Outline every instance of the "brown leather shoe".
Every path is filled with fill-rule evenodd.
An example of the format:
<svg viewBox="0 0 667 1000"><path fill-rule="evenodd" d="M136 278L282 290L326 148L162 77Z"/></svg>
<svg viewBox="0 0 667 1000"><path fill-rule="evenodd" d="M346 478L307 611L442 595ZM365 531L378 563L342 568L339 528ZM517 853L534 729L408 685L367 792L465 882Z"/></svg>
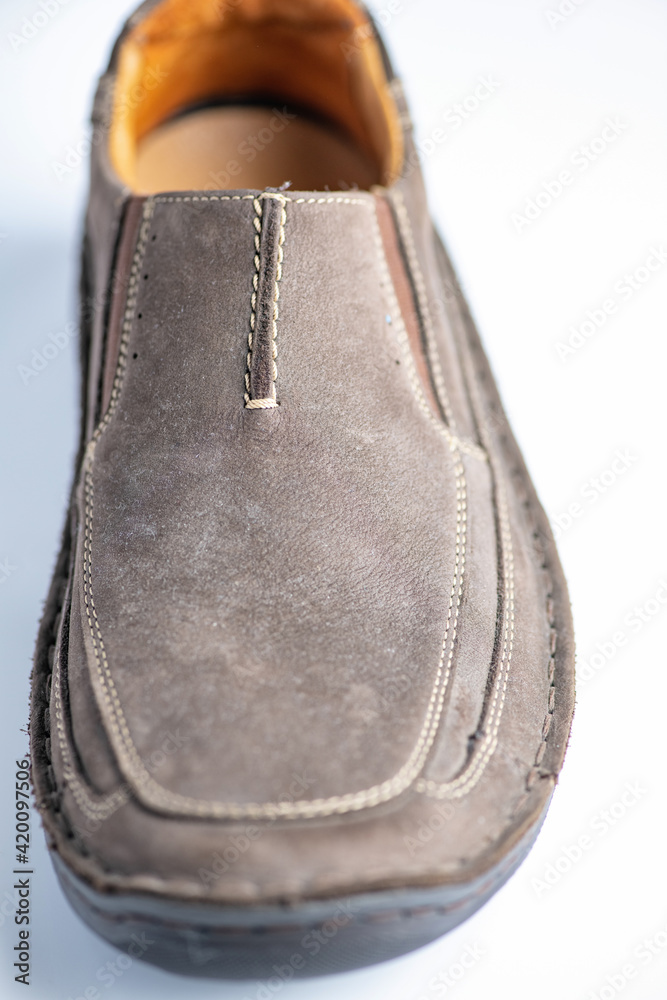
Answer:
<svg viewBox="0 0 667 1000"><path fill-rule="evenodd" d="M573 640L567 593L551 534L504 416L477 334L429 215L403 94L365 10L351 0L150 0L129 20L95 101L91 193L84 250L82 347L84 386L82 443L63 546L41 626L34 669L31 737L36 795L60 880L76 911L107 940L151 962L182 972L224 976L310 974L364 965L408 951L439 936L471 914L506 880L525 856L545 814L563 760L573 709Z"/></svg>

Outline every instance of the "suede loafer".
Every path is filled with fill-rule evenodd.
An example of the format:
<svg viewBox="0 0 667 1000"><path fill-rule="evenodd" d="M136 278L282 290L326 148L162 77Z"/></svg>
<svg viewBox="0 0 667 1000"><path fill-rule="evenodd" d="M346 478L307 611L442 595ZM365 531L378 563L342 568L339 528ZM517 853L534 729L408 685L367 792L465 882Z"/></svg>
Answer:
<svg viewBox="0 0 667 1000"><path fill-rule="evenodd" d="M431 221L403 91L367 11L354 0L150 0L129 18L94 99L90 192L82 262L81 358L83 375L81 441L62 546L40 629L33 672L31 742L35 793L57 873L74 908L101 936L132 955L137 939L149 942L138 957L178 973L224 977L325 973L381 961L429 942L471 915L516 870L538 833L563 761L574 705L573 633L566 587L552 536L502 409L493 379L451 263Z"/></svg>

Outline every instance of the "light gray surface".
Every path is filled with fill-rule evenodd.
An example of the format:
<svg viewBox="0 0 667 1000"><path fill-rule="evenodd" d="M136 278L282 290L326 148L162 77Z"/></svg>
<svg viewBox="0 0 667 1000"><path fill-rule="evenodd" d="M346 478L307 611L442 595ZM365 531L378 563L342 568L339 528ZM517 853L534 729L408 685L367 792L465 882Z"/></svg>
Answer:
<svg viewBox="0 0 667 1000"><path fill-rule="evenodd" d="M285 985L197 983L169 976L136 961L119 976L104 966L118 955L83 927L60 894L36 823L33 827L32 996L38 1000L110 995L116 1000L217 997L234 1000L274 997L415 1000L444 996L555 1000L622 996L637 1000L664 1000L667 990L667 927L663 721L667 587L664 442L665 301L667 260L629 295L623 275L642 266L653 247L667 247L666 6L657 0L504 0L375 2L407 89L425 151L424 162L432 203L479 322L511 418L546 508L556 524L574 503L579 514L562 533L560 547L574 606L581 670L574 732L560 787L537 846L519 873L481 912L447 938L405 959L343 977ZM58 179L54 168L84 136L94 82L124 15L133 7L125 0L43 0L52 14L24 45L11 41L41 9L38 0L3 0L0 16L0 80L3 150L0 166L0 405L2 409L0 567L1 656L3 681L0 783L0 896L12 891L14 760L26 753L27 681L36 625L56 551L70 474L76 422L76 348L71 338L34 378L22 375L53 334L61 344L74 317L79 228L86 183L85 163ZM512 217L566 168L573 181L519 233ZM555 347L610 298L618 308L575 352L561 360ZM12 981L12 916L2 921L2 997L23 996L26 990ZM607 118L618 119L618 134L584 170L578 148L601 135ZM483 77L490 95L475 107L474 91ZM458 121L455 105L468 99L469 118ZM468 947L468 970L459 962ZM614 462L619 449L630 457Z"/></svg>

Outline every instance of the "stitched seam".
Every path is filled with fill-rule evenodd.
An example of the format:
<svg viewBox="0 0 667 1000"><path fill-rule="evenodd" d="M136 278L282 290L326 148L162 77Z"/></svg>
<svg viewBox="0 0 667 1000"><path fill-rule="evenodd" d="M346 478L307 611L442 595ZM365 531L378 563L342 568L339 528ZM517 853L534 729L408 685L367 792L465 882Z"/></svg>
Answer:
<svg viewBox="0 0 667 1000"><path fill-rule="evenodd" d="M90 819L96 822L105 820L126 802L128 797L125 789L118 789L112 792L98 795L89 790L78 777L74 769L65 730L64 715L62 696L62 676L61 661L62 635L56 649L52 678L56 726L56 731L63 761L63 784L69 787L77 804L83 813Z"/></svg>
<svg viewBox="0 0 667 1000"><path fill-rule="evenodd" d="M548 664L548 678L549 684L548 693L547 710L544 718L540 742L535 755L534 763L526 778L526 790L529 791L535 779L539 776L541 763L547 748L547 742L553 719L555 708L555 698L556 694L555 681L557 634L554 618L554 607L551 595L551 586L549 586L549 594L547 598L547 614L550 632L550 652ZM547 572L547 578L551 584L551 577Z"/></svg>
<svg viewBox="0 0 667 1000"><path fill-rule="evenodd" d="M407 333L389 270L376 208L373 204L374 237L382 279L388 297L391 313L397 318L394 327L412 391L420 408L441 437L445 439L453 456L456 481L456 499L457 505L454 578L449 598L445 634L434 687L427 712L427 716L415 751L423 748L423 757L420 761L420 771L436 738L451 673L458 622L458 616L462 599L467 537L467 489L465 472L460 453L464 446L434 414L425 397L416 370ZM450 626L452 630L444 673L443 668L446 653L445 646ZM433 723L427 735L425 726L433 713Z"/></svg>
<svg viewBox="0 0 667 1000"><path fill-rule="evenodd" d="M102 795L94 795L79 779L73 767L66 736L64 724L64 715L62 703L62 688L60 654L60 647L57 654L54 672L54 683L56 728L63 761L63 772L64 784L69 787L77 804L83 813L90 819L94 821L103 821L110 816L127 801L128 796L124 789L118 789L113 792Z"/></svg>
<svg viewBox="0 0 667 1000"><path fill-rule="evenodd" d="M507 510L505 490L494 459L490 458L490 464L499 492L499 515L501 522L501 535L503 550L503 565L508 607L510 611L510 631L507 639L507 616L505 620L505 636L503 654L508 653L504 672L499 672L491 713L497 707L490 732L469 764L457 778L449 782L419 781L415 789L437 798L460 798L472 789L481 778L487 764L497 746L497 736L503 711L510 669L514 627L514 583L512 537ZM554 624L550 577L549 581L547 600L547 615L550 626L549 688L546 715L543 723L540 742L535 757L535 762L526 777L526 793L539 773L539 766L543 757L555 707L555 657L557 636ZM466 379L464 366L464 375L484 446L491 455L490 433L475 378ZM473 365L472 350L467 336L465 320L457 315ZM525 794L514 809L514 814L525 800ZM542 568L547 569L545 557ZM505 556L506 544L509 560Z"/></svg>
<svg viewBox="0 0 667 1000"><path fill-rule="evenodd" d="M271 197L295 204L344 204L365 206L373 212L379 235L379 226L373 197L364 199L340 196L303 198L295 199L285 195L280 195L269 192L262 192L259 196L250 194L229 196L225 195L157 196L152 199L153 203L207 202L230 201L251 201ZM419 405L439 432L448 438L452 446L480 461L487 462L487 455L485 450L475 443L452 433L449 427L442 427L426 402L415 374L411 383L419 401ZM397 307L399 316L401 310ZM453 419L450 426L454 426Z"/></svg>
<svg viewBox="0 0 667 1000"><path fill-rule="evenodd" d="M201 196L197 195L187 196L157 196L152 199L155 203L198 202L235 201L255 200L257 198L275 198L296 204L348 204L369 206L369 200L346 197L295 198L271 192L263 192L258 196L253 194L232 196L220 195Z"/></svg>
<svg viewBox="0 0 667 1000"><path fill-rule="evenodd" d="M428 357L437 394L450 428L454 431L456 427L455 418L446 387L437 348L425 282L416 250L412 228L401 192L397 188L391 196L395 208L401 236L405 247L418 301L418 305L427 346Z"/></svg>
<svg viewBox="0 0 667 1000"><path fill-rule="evenodd" d="M524 805L535 782L542 774L541 764L546 750L556 705L556 688L555 679L558 636L554 612L554 604L552 592L553 584L552 578L548 568L546 552L541 540L540 532L535 525L532 536L536 543L542 555L542 568L545 574L547 585L546 613L549 626L549 656L547 670L548 687L547 700L547 708L543 722L540 740L535 755L533 764L526 776L525 783L525 791L514 806L513 815L517 813ZM532 510L530 498L527 494L523 506Z"/></svg>
<svg viewBox="0 0 667 1000"><path fill-rule="evenodd" d="M59 647L57 654L54 676L55 685L56 729L63 760L63 777L81 811L90 819L96 821L105 820L126 802L128 797L126 791L122 788L101 796L95 795L81 781L74 770L65 731L62 698L62 685ZM129 276L126 307L123 319L123 328L119 349L119 355L108 409L87 447L84 461L86 481L88 477L96 444L108 424L116 405L126 363L129 329L136 305L139 277L155 203L148 199L144 206L141 226ZM86 527L84 537L84 567L90 551L90 541L88 512L86 508ZM88 584L84 574L84 591L88 623L95 649L95 642L88 603Z"/></svg>
<svg viewBox="0 0 667 1000"><path fill-rule="evenodd" d="M255 232L254 242L255 246L253 285L253 291L251 299L251 320L248 344L245 403L246 409L267 409L277 407L275 383L277 379L277 346L276 342L278 317L279 283L282 276L283 248L285 236L286 210L285 206L287 199L283 195L264 192L262 196L254 199L255 214L253 221ZM253 347L253 339L255 330L258 285L260 276L262 208L261 202L263 198L269 198L280 202L281 208L275 279L274 283L271 339L272 351L272 378L271 393L269 397L251 398L251 371Z"/></svg>
<svg viewBox="0 0 667 1000"><path fill-rule="evenodd" d="M417 783L416 790L437 798L460 798L468 794L481 778L486 766L496 749L498 741L497 737L504 706L510 670L514 639L515 610L514 605L514 559L512 539L504 488L500 488L499 511L501 527L501 545L503 556L503 573L506 597L503 615L503 644L501 658L494 684L493 695L485 723L486 733L481 743L461 773L453 780L443 783L422 779Z"/></svg>
<svg viewBox="0 0 667 1000"><path fill-rule="evenodd" d="M464 471L460 459L456 466L457 518L454 577L450 593L445 629L435 681L421 733L408 761L393 778L366 790L326 799L304 800L292 803L248 803L241 806L234 803L207 802L167 791L150 776L137 753L126 725L108 666L96 615L95 623L106 682L100 671L101 664L94 635L93 644L96 662L105 694L105 699L112 716L112 728L116 736L121 738L131 760L133 775L162 807L172 806L178 812L186 808L198 815L220 818L272 818L276 816L287 818L325 816L357 810L386 801L405 791L415 780L422 768L437 733L452 665L458 618L462 596L466 538L466 504Z"/></svg>
<svg viewBox="0 0 667 1000"><path fill-rule="evenodd" d="M396 326L398 338L412 391L421 410L435 429L448 443L452 452L464 452L483 462L488 460L486 451L477 445L458 436L434 414L425 397L419 377L417 373L411 348L398 302L393 287L386 258L376 207L373 204L374 238L379 259L385 282L392 291L392 312L398 319Z"/></svg>
<svg viewBox="0 0 667 1000"><path fill-rule="evenodd" d="M242 892L246 894L249 885L266 895L293 896L296 884L297 891L316 891L324 889L330 893L332 879L340 883L341 869L322 872L318 878L304 879L300 881L290 880L282 882L259 883L248 879L225 879L226 900L218 898L221 905L225 905L231 894ZM472 898L478 898L498 883L499 879L518 862L526 847L526 841L534 838L534 830L528 830L503 858L499 860L486 877L479 875L475 878L476 885L472 892ZM148 875L153 890L157 881L161 889L173 894L178 894L195 885L200 892L195 898L195 902L216 901L213 892L201 892L201 885L181 877L166 877L150 871ZM404 908L397 912L403 917L410 914L447 913L469 903L471 896L467 893L449 903L429 907L421 906L414 910ZM410 870L411 876L443 879L452 874L450 869L427 864L421 865L416 864ZM364 877L375 880L396 878L396 868L375 868L364 870ZM377 918L372 914L358 914L357 919L363 922L375 922ZM140 892L146 879L140 876L136 890ZM279 930L276 926L268 925L266 931ZM116 884L119 880L116 873L111 873ZM159 919L160 924L176 923ZM457 883L450 882L449 887L453 889ZM121 922L124 915L116 915ZM133 891L134 886L130 886L128 891ZM384 912L380 918L384 922ZM98 863L102 860L96 857Z"/></svg>
<svg viewBox="0 0 667 1000"><path fill-rule="evenodd" d="M255 230L254 239L254 270L252 283L250 327L248 338L247 367L245 377L246 392L245 397L246 407L250 401L252 356L253 346L253 339L255 330L257 297L260 269L261 236L262 210L262 200L256 197L253 201L255 212L253 219L253 225Z"/></svg>
<svg viewBox="0 0 667 1000"><path fill-rule="evenodd" d="M498 510L503 570L504 609L503 614L503 644L501 658L494 684L492 701L485 721L486 733L481 743L458 776L447 782L437 782L430 779L421 779L416 786L416 790L435 798L461 798L470 792L480 780L497 746L497 738L504 707L510 670L514 639L514 557L512 536L508 513L504 483L496 468L496 461L492 456L490 437L476 384L472 383L472 394L478 413L482 441L489 455L489 462L498 492Z"/></svg>
<svg viewBox="0 0 667 1000"><path fill-rule="evenodd" d="M260 397L256 399L248 399L245 404L245 409L265 409L276 408L278 404L274 396L269 397Z"/></svg>
<svg viewBox="0 0 667 1000"><path fill-rule="evenodd" d="M254 818L279 816L287 818L321 816L361 809L396 797L411 785L422 769L437 733L451 668L463 587L466 551L466 486L463 464L449 433L433 418L434 424L442 433L455 457L457 509L454 570L444 634L435 682L420 735L409 759L391 779L365 790L325 799L306 800L290 803L248 803L241 806L234 803L208 802L170 792L158 784L145 769L129 732L108 663L92 593L93 460L96 444L110 420L117 403L125 367L125 357L137 300L137 283L154 207L154 199L146 203L140 237L133 261L119 362L110 407L87 449L85 479L86 510L84 545L84 599L96 665L119 757L146 794L163 808L221 818ZM405 352L407 345L407 336L389 274L382 246L377 216L373 205L379 257L380 279L397 319L396 328ZM431 411L423 399L424 411L432 417Z"/></svg>
<svg viewBox="0 0 667 1000"><path fill-rule="evenodd" d="M459 885L460 894L448 903L412 906L367 913L355 913L354 918L355 923L372 924L428 918L437 915L447 915L486 895L490 889L497 886L503 875L517 863L521 852L514 848L507 857L493 867L489 876L483 880L479 877L475 881L480 882L470 891L466 891L467 887ZM300 933L321 928L324 921L304 921L291 924L270 924L261 921L254 925L243 924L218 926L210 925L198 929L203 940L212 935L217 940L219 935L255 935L258 931L278 937L296 930ZM88 902L88 910L113 923L147 926L154 929L156 924L161 927L191 929L191 925L185 921L160 917L149 918L146 913L136 912L111 913L106 909ZM264 884L250 883L254 887L276 896L292 895L294 888L294 882ZM159 877L161 886L176 894L183 889L185 880ZM436 868L423 866L412 870L415 874L441 878L444 872ZM373 877L377 879L395 876L396 869L373 870ZM248 881L238 882L225 879L225 887L232 891L247 887ZM210 900L210 894L206 896L201 893L193 898L197 904ZM305 882L299 884L300 889L311 889L315 883ZM456 888L456 883L449 883L449 888ZM335 871L334 875L339 876L341 872ZM223 898L221 905L227 904Z"/></svg>
<svg viewBox="0 0 667 1000"><path fill-rule="evenodd" d="M100 653L106 662L106 656L95 609L90 576L92 553L92 467L96 445L107 426L116 408L126 366L128 340L137 300L139 278L155 203L153 199L148 199L144 206L142 223L131 267L118 362L108 409L87 447L84 460L85 512L83 573L84 597L87 621L93 645L95 659L106 703L111 712L111 724L114 731L118 732L113 704L100 670ZM59 673L57 695L59 710L59 739L64 758L64 772L76 802L88 818L100 820L108 818L122 803L119 799L123 792L118 790L100 802L96 800L74 774L66 742L62 717L62 704L60 700L60 677ZM105 661L105 666L114 696L115 689ZM99 653L93 625L94 618L100 646ZM116 694L115 703L120 707Z"/></svg>

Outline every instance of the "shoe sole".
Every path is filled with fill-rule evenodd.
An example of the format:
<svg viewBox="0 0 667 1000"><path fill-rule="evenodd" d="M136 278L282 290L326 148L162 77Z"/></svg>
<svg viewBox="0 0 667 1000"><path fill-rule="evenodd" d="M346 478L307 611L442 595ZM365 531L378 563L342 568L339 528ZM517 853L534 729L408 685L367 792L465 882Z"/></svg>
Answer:
<svg viewBox="0 0 667 1000"><path fill-rule="evenodd" d="M211 905L136 893L118 895L100 892L78 876L54 853L54 863L58 878L71 905L88 926L121 951L174 973L190 976L229 979L263 979L285 983L291 979L338 973L372 965L408 953L437 939L472 915L512 876L530 850L546 812L545 807L539 821L525 833L506 856L488 872L473 881L422 890L394 890L333 898L319 902L247 908Z"/></svg>

